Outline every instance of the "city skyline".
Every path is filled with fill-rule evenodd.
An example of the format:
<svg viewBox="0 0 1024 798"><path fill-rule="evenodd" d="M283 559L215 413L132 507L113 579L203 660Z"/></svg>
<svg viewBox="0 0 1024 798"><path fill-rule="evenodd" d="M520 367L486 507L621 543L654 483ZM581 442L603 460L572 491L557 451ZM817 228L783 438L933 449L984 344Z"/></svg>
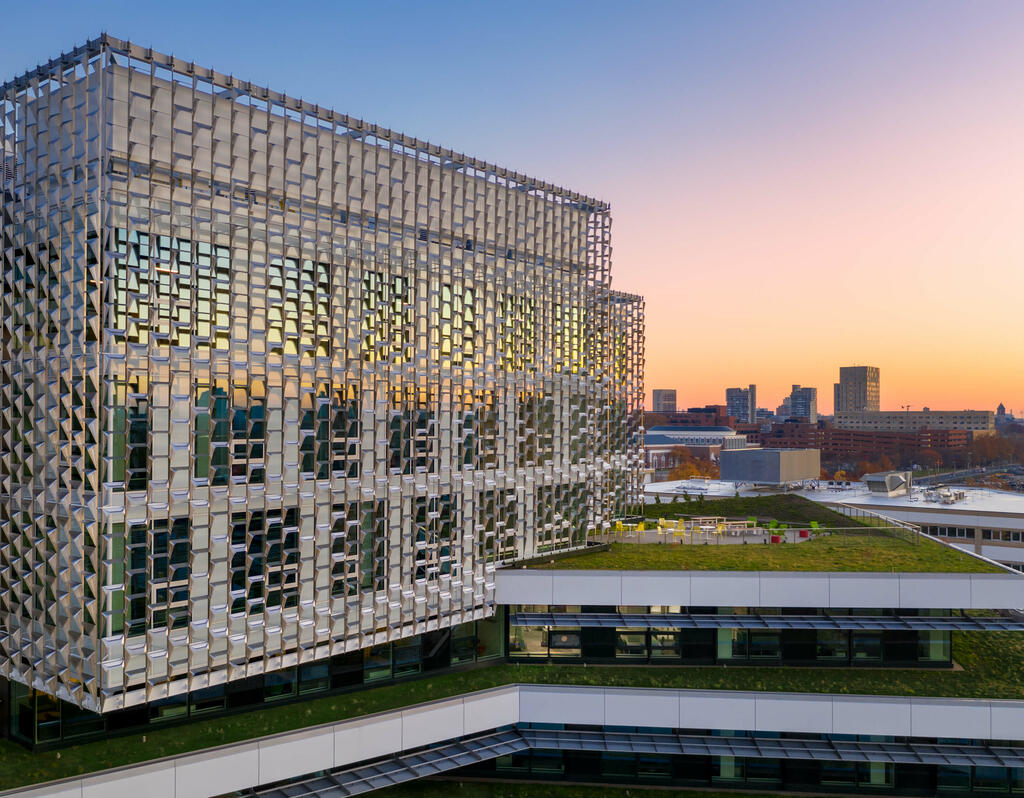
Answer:
<svg viewBox="0 0 1024 798"><path fill-rule="evenodd" d="M925 402L919 405L886 400L883 387L881 411L908 410L918 411L927 409L934 410L990 410L994 412L1000 404L1004 405L1007 415L1019 417L1024 413L1024 401L1017 405L1005 400L989 405L968 406L946 405ZM725 394L727 388L723 386L713 393L691 391L686 388L667 388L661 384L653 384L647 380L647 391L649 395L654 390L675 390L677 397L677 412L684 412L689 408L697 408L726 405ZM758 397L757 408L771 410L780 405L784 399L788 398L793 387L791 383L771 392L761 390L761 382L757 382ZM833 414L832 392L824 387L819 392L819 416ZM647 412L656 412L651 401L647 401ZM765 380L767 384L785 383L785 380ZM818 388L818 385L802 384L806 388ZM829 401L823 403L823 398Z"/></svg>
<svg viewBox="0 0 1024 798"><path fill-rule="evenodd" d="M763 6L747 3L677 6L652 2L626 8L565 3L549 9L527 3L519 15L499 6L450 5L446 14L402 3L375 8L312 4L283 19L269 3L252 3L243 17L226 8L188 3L161 9L110 3L100 10L69 8L38 26L38 8L6 8L5 21L20 33L0 57L0 75L8 79L44 53L67 50L105 26L115 35L142 41L318 102L585 192L611 204L614 215L616 289L647 295L647 385L678 389L680 406L707 403L729 385L757 383L764 397L781 398L794 381L822 389L821 412L831 412L834 369L842 363L873 363L887 374L882 406L1024 408L1024 374L1006 368L1003 350L1019 337L1015 299L1024 290L1024 239L1018 231L1024 200L1015 183L1023 167L1024 7L1016 4L909 3ZM376 54L377 32L398 44L385 60ZM303 45L273 55L279 39ZM728 314L714 297L729 292ZM360 81L338 81L358 69ZM532 58L518 58L526 41ZM203 27L191 22L201 8ZM959 379L946 378L955 363Z"/></svg>

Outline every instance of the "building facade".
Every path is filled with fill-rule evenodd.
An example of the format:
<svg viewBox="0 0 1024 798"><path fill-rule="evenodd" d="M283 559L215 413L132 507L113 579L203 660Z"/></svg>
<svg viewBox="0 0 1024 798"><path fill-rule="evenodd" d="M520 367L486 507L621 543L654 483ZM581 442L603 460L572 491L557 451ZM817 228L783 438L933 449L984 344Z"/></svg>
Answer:
<svg viewBox="0 0 1024 798"><path fill-rule="evenodd" d="M962 430L970 432L991 433L995 431L995 414L989 410L934 411L927 408L919 411L910 410L896 411L845 411L836 413L834 423L837 429L894 432L913 432L924 429L935 430Z"/></svg>
<svg viewBox="0 0 1024 798"><path fill-rule="evenodd" d="M1024 581L990 563L945 562L923 541L896 571L889 545L853 562L821 546L812 571L780 571L770 542L744 549L768 567L741 571L681 568L669 541L650 542L650 570L527 567L535 555L601 556L579 550L590 532L651 533L632 520L643 453L643 301L611 289L606 204L106 36L0 87L0 247L4 290L0 302L0 699L5 733L39 749L89 742L62 759L49 750L22 751L3 775L8 796L160 795L187 798L365 793L425 775L879 795L988 794L1024 789L1024 700L979 697L974 676L1014 670L1015 645L974 645L960 634L1023 633ZM616 665L613 687L598 667L584 684L548 684L551 663ZM689 688L688 665L720 665L708 690ZM772 665L815 666L801 693L790 669L771 680ZM331 695L401 681L338 708ZM802 547L838 529L790 529ZM981 541L1021 532L984 519ZM425 680L456 668L474 668L473 679ZM690 429L673 434L738 439L732 431ZM711 566L728 546L694 546ZM888 666L915 670L886 681ZM916 695L894 695L912 677ZM650 688L650 665L666 666Z"/></svg>
<svg viewBox="0 0 1024 798"><path fill-rule="evenodd" d="M666 424L674 426L730 426L735 422L735 418L727 413L726 405L709 405L702 407L691 407L684 411L679 411L667 415Z"/></svg>
<svg viewBox="0 0 1024 798"><path fill-rule="evenodd" d="M747 445L747 437L726 427L656 426L647 431L644 440L645 467L657 471L664 471L672 468L678 463L680 446L686 448L692 456L717 462L723 449L741 449Z"/></svg>
<svg viewBox="0 0 1024 798"><path fill-rule="evenodd" d="M815 424L818 418L817 407L817 388L805 387L794 384L789 399L789 417L805 419L810 423Z"/></svg>
<svg viewBox="0 0 1024 798"><path fill-rule="evenodd" d="M653 389L652 394L652 411L656 413L675 413L677 409L677 393L675 389Z"/></svg>
<svg viewBox="0 0 1024 798"><path fill-rule="evenodd" d="M878 411L880 407L880 371L878 367L866 366L840 367L840 381L834 385L834 413L846 411Z"/></svg>
<svg viewBox="0 0 1024 798"><path fill-rule="evenodd" d="M678 446L698 447L715 446L725 449L732 449L745 448L747 444L746 436L739 434L727 427L696 427L666 425L651 427L648 431L652 440L663 441L672 441Z"/></svg>
<svg viewBox="0 0 1024 798"><path fill-rule="evenodd" d="M967 448L970 441L970 433L962 430L932 430L924 429L908 432L899 432L839 429L832 426L802 422L788 421L774 424L767 430L755 435L747 431L748 439L767 447L788 448L818 448L824 457L830 460L838 458L871 459L883 454L903 460L925 450L945 452Z"/></svg>
<svg viewBox="0 0 1024 798"><path fill-rule="evenodd" d="M750 448L723 451L720 456L720 479L728 481L750 483L757 485L782 485L819 480L821 470L820 451L815 449L777 448Z"/></svg>
<svg viewBox="0 0 1024 798"><path fill-rule="evenodd" d="M1 87L3 313L0 541L0 674L79 707L102 712L168 698L481 619L493 612L493 573L500 564L542 552L576 548L635 500L641 455L643 300L610 290L610 208L599 201L105 35Z"/></svg>
<svg viewBox="0 0 1024 798"><path fill-rule="evenodd" d="M726 388L726 403L728 415L735 417L739 422L754 423L757 419L756 385L752 384L745 388Z"/></svg>

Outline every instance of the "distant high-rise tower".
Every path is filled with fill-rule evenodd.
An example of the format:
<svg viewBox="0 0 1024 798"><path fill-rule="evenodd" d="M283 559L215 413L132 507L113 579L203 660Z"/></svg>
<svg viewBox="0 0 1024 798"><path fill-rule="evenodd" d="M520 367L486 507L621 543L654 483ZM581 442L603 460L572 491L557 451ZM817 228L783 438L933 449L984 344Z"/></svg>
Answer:
<svg viewBox="0 0 1024 798"><path fill-rule="evenodd" d="M880 407L880 371L878 367L866 366L840 367L840 381L834 384L834 412L855 411L878 411Z"/></svg>
<svg viewBox="0 0 1024 798"><path fill-rule="evenodd" d="M653 413L675 413L677 409L677 394L675 389L653 389L652 394Z"/></svg>
<svg viewBox="0 0 1024 798"><path fill-rule="evenodd" d="M752 384L745 388L726 388L726 396L727 414L734 417L739 421L747 423L756 423L756 385Z"/></svg>
<svg viewBox="0 0 1024 798"><path fill-rule="evenodd" d="M811 423L817 423L817 388L803 387L794 383L789 399L790 417L797 418L806 418Z"/></svg>

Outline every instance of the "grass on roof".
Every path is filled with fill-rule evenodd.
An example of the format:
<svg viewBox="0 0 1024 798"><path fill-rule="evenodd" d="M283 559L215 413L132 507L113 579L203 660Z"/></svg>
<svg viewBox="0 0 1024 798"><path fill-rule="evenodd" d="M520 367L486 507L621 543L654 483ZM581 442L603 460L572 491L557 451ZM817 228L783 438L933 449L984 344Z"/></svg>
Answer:
<svg viewBox="0 0 1024 798"><path fill-rule="evenodd" d="M612 543L607 550L562 557L552 562L529 566L533 568L568 570L653 570L798 571L888 572L933 572L1006 573L1002 569L962 552L925 538L913 543L881 534L859 535L831 534L796 543L763 544L671 543Z"/></svg>
<svg viewBox="0 0 1024 798"><path fill-rule="evenodd" d="M697 497L688 502L683 500L644 505L643 513L646 518L678 518L686 516L706 516L710 515L744 519L753 515L762 521L776 520L783 523L808 525L813 520L824 526L845 527L857 525L856 521L821 504L793 494L774 494L763 496L711 499Z"/></svg>
<svg viewBox="0 0 1024 798"><path fill-rule="evenodd" d="M0 740L0 789L8 789L187 752L387 710L507 684L526 683L862 694L940 696L1024 699L1024 632L953 632L953 656L963 670L823 668L738 666L677 667L502 664L273 707L166 728L152 727L142 734L86 743L50 752L32 753L10 740Z"/></svg>

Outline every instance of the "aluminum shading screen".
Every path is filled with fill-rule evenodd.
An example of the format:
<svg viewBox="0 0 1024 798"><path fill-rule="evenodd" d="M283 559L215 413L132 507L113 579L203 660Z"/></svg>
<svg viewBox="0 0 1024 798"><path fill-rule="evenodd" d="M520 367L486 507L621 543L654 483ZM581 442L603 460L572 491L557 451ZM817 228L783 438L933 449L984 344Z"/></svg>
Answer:
<svg viewBox="0 0 1024 798"><path fill-rule="evenodd" d="M523 557L574 548L637 503L643 356L643 301L611 290L610 211L604 203L147 49L105 36L0 88L2 107L4 320L2 449L0 453L0 587L11 624L0 642L1 672L86 707L105 711L183 693L484 617L493 611L493 569Z"/></svg>

